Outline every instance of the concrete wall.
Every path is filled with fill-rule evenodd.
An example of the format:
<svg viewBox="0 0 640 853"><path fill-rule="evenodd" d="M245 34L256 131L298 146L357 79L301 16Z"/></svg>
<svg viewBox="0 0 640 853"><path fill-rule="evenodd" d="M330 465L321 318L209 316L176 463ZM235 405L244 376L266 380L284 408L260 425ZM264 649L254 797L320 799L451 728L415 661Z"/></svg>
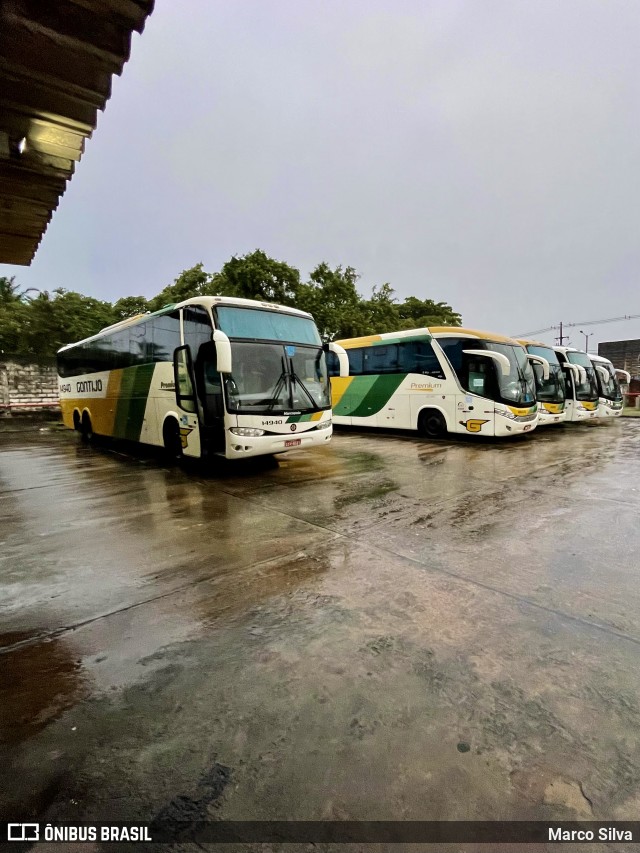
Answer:
<svg viewBox="0 0 640 853"><path fill-rule="evenodd" d="M48 410L59 410L57 373L55 359L41 359L38 363L17 357L0 357L0 414L19 414L25 412Z"/></svg>

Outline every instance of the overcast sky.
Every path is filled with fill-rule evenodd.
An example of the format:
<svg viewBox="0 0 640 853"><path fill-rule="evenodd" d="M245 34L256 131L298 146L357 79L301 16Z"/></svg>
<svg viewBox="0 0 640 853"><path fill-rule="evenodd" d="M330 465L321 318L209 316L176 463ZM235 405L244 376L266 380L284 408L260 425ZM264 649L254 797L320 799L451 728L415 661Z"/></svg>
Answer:
<svg viewBox="0 0 640 853"><path fill-rule="evenodd" d="M446 301L462 314L465 325L518 334L558 323L640 314L640 97L640 2L630 0L297 0L159 0L142 36L134 39L131 59L113 85L113 94L30 268L0 266L0 275L15 275L21 285L49 290L60 286L109 300L131 294L154 295L184 269L200 261L214 272L232 255L260 249L299 268L304 278L319 261L356 267L362 294L369 295L373 285L388 281L401 298L409 295ZM640 321L595 326L589 348L601 341L640 336ZM581 346L585 339L574 330L570 343Z"/></svg>

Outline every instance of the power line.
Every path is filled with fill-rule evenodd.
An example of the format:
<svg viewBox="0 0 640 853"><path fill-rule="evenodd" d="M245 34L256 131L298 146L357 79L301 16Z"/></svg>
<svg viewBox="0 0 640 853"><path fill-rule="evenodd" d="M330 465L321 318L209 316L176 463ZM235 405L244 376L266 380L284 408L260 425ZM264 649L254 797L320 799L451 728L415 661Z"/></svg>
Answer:
<svg viewBox="0 0 640 853"><path fill-rule="evenodd" d="M640 314L636 315L626 315L619 317L599 320L581 321L563 324L565 328L572 328L578 326L590 326L609 323L613 322L633 320L634 319L640 319ZM560 325L556 325L525 333L523 333L511 336L517 338L525 338L555 330L560 329Z"/></svg>

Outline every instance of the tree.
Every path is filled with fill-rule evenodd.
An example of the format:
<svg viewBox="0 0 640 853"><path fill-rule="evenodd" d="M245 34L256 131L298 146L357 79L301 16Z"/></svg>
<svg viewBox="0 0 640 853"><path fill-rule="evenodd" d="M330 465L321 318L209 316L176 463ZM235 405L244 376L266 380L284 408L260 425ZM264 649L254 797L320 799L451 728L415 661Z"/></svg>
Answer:
<svg viewBox="0 0 640 853"><path fill-rule="evenodd" d="M117 321L145 313L149 310L149 303L145 297L141 296L127 296L117 300L113 307L113 311Z"/></svg>
<svg viewBox="0 0 640 853"><path fill-rule="evenodd" d="M271 258L263 251L258 249L251 253L240 257L234 256L224 264L219 274L212 277L212 285L213 295L224 295L272 302L295 306L300 286L300 274L298 270L284 262Z"/></svg>
<svg viewBox="0 0 640 853"><path fill-rule="evenodd" d="M322 262L310 273L310 282L300 285L296 307L311 313L314 317L322 338L327 341L342 337L351 337L366 334L366 318L362 308L362 298L356 289L356 283L359 277L354 268L338 266L332 270L326 262Z"/></svg>
<svg viewBox="0 0 640 853"><path fill-rule="evenodd" d="M40 292L36 298L29 301L23 314L16 351L19 354L37 357L54 355L61 346L92 336L106 326L111 325L115 320L113 308L109 303L59 288L51 294L47 291Z"/></svg>
<svg viewBox="0 0 640 853"><path fill-rule="evenodd" d="M393 290L387 282L379 287L374 286L372 297L364 304L367 317L368 334L376 334L397 331L401 328L401 322L396 301Z"/></svg>
<svg viewBox="0 0 640 853"><path fill-rule="evenodd" d="M453 310L447 303L434 301L429 299L423 300L411 296L398 306L398 311L402 324L402 329L420 328L432 325L440 325L461 326L461 315Z"/></svg>
<svg viewBox="0 0 640 853"><path fill-rule="evenodd" d="M203 266L201 262L190 268L185 270L175 279L173 284L167 286L155 297L149 301L148 306L149 310L156 311L168 304L174 304L193 297L205 295L211 295L211 284L212 276L203 270Z"/></svg>

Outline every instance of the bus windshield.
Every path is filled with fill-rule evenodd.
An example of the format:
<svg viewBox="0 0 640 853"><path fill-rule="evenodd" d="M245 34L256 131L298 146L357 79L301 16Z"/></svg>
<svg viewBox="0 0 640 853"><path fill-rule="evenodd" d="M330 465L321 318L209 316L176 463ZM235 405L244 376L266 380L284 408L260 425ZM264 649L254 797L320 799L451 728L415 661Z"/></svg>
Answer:
<svg viewBox="0 0 640 853"><path fill-rule="evenodd" d="M594 366L587 354L579 351L567 351L566 355L569 363L575 364L583 367L586 372L586 380L582 382L577 381L577 377L572 377L575 390L575 399L583 401L596 401L599 397L595 370Z"/></svg>
<svg viewBox="0 0 640 853"><path fill-rule="evenodd" d="M498 365L497 372L501 398L508 402L523 405L532 405L536 399L534 374L523 347L491 342L486 344L487 348L493 350L506 356L510 363L510 371L508 375L503 374L502 370Z"/></svg>
<svg viewBox="0 0 640 853"><path fill-rule="evenodd" d="M524 348L519 345L465 337L451 336L435 338L443 350L457 375L462 388L483 397L514 406L533 406L536 400L534 375ZM493 351L505 356L509 362L510 369L508 374L504 376L501 366L496 364L491 358L465 352L477 349Z"/></svg>
<svg viewBox="0 0 640 853"><path fill-rule="evenodd" d="M527 349L530 354L541 356L549 362L549 378L545 380L543 376L543 368L541 364L534 362L532 366L536 382L536 395L538 400L542 402L555 403L564 402L566 395L566 387L562 369L556 354L552 348L532 345L528 345Z"/></svg>
<svg viewBox="0 0 640 853"><path fill-rule="evenodd" d="M601 396L611 400L618 401L622 401L622 392L617 378L613 369L612 365L598 362L598 366L604 369L608 374L608 379L605 379L601 372L597 371L597 377Z"/></svg>
<svg viewBox="0 0 640 853"><path fill-rule="evenodd" d="M331 405L329 384L324 353L321 347L233 341L232 346L232 372L225 383L228 412L251 414L281 414L285 412L306 412L328 409Z"/></svg>
<svg viewBox="0 0 640 853"><path fill-rule="evenodd" d="M230 306L219 306L216 308L217 326L231 339L279 341L321 346L321 340L314 321L310 318L269 310Z"/></svg>

